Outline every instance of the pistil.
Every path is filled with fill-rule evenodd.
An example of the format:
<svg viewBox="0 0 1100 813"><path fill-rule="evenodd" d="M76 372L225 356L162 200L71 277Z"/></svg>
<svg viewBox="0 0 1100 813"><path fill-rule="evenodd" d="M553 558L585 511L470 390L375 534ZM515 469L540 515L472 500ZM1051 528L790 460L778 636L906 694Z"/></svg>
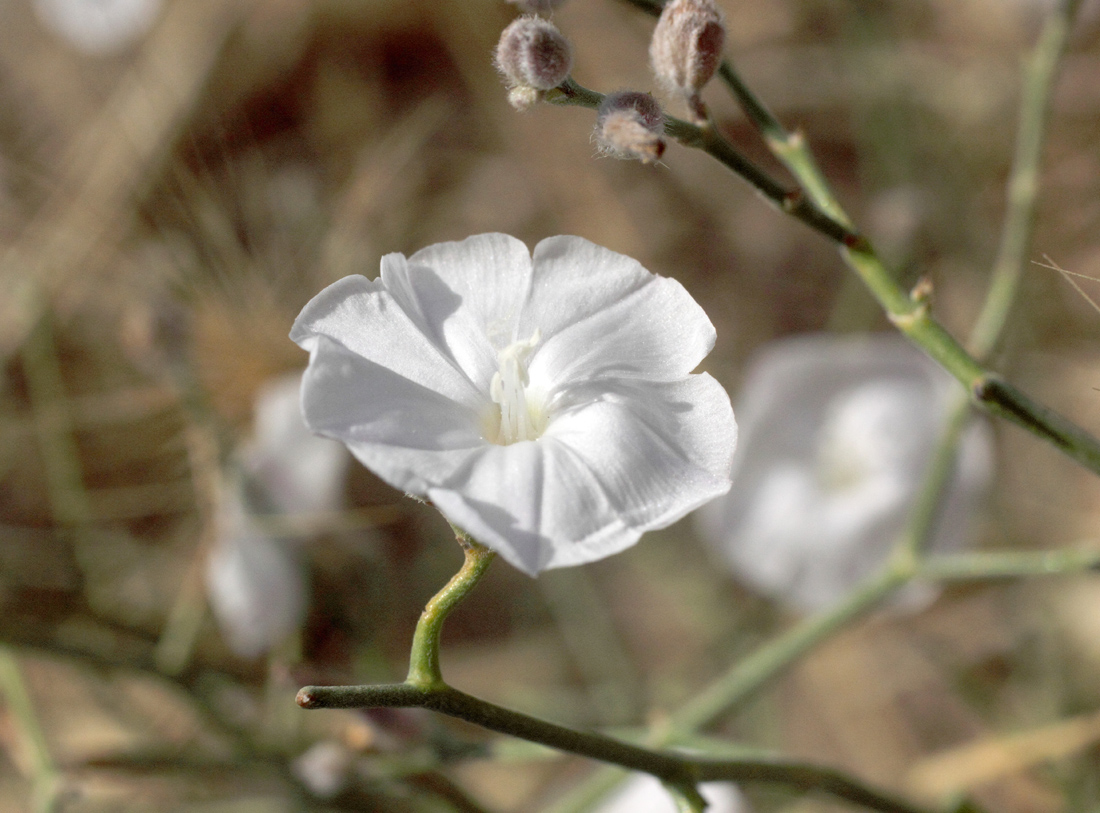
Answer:
<svg viewBox="0 0 1100 813"><path fill-rule="evenodd" d="M537 328L529 339L515 342L498 352L499 369L492 378L490 386L490 398L500 407L500 422L496 442L502 445L506 445L525 440L533 440L541 434L542 426L538 415L532 415L527 392L529 381L526 365L527 359L542 337Z"/></svg>

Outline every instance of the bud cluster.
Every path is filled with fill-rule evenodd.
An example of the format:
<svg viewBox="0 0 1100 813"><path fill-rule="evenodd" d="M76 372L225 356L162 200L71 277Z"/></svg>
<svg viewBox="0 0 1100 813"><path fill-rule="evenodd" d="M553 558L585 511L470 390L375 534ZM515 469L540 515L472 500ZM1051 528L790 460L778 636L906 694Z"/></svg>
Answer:
<svg viewBox="0 0 1100 813"><path fill-rule="evenodd" d="M650 94L634 91L619 91L607 95L597 111L595 137L601 151L619 158L636 159L648 164L658 160L663 153L666 145L663 137L665 118L658 102Z"/></svg>
<svg viewBox="0 0 1100 813"><path fill-rule="evenodd" d="M683 96L687 101L694 118L701 122L706 120L706 113L698 93L712 77L720 64L725 38L725 28L722 14L713 0L671 0L664 7L651 41L650 50L651 65L660 83L670 92Z"/></svg>
<svg viewBox="0 0 1100 813"><path fill-rule="evenodd" d="M552 23L536 16L523 16L515 20L503 31L495 53L495 64L509 87L509 101L518 109L525 109L541 99L545 92L561 84L569 75L572 65L572 50L570 44Z"/></svg>

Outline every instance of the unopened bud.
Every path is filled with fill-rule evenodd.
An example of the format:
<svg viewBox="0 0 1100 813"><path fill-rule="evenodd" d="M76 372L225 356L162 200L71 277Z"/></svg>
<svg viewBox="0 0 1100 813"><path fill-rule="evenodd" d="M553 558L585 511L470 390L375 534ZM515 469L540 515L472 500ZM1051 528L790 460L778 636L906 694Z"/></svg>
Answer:
<svg viewBox="0 0 1100 813"><path fill-rule="evenodd" d="M511 90L510 99L514 106L528 106L539 98L543 92L558 86L568 77L573 62L570 44L553 24L539 17L525 16L517 19L503 30L495 55L495 63Z"/></svg>
<svg viewBox="0 0 1100 813"><path fill-rule="evenodd" d="M713 76L720 62L725 39L725 28L722 15L713 0L671 0L664 7L651 39L650 54L652 67L658 79L668 90L686 96L696 118L705 117L698 93Z"/></svg>
<svg viewBox="0 0 1100 813"><path fill-rule="evenodd" d="M658 102L650 94L633 91L619 91L606 96L597 113L595 137L602 151L620 158L636 159L648 163L659 160L666 146L663 137L665 118Z"/></svg>

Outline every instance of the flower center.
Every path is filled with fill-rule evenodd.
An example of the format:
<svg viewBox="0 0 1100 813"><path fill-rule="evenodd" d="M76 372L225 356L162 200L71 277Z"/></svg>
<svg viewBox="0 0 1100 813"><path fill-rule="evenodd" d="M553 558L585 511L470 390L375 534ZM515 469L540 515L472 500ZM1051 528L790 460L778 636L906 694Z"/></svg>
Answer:
<svg viewBox="0 0 1100 813"><path fill-rule="evenodd" d="M537 328L530 338L512 343L498 353L499 370L493 376L490 386L490 396L493 402L499 405L500 421L494 442L503 445L534 439L541 435L546 422L542 407L538 400L531 397L526 361L542 336Z"/></svg>

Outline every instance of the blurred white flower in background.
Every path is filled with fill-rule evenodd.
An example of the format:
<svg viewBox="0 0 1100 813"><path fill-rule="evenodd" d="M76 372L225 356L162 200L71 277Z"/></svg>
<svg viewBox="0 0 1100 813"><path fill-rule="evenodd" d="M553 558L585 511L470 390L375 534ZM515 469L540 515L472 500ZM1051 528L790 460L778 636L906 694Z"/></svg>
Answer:
<svg viewBox="0 0 1100 813"><path fill-rule="evenodd" d="M229 647L241 657L257 657L298 629L306 613L308 590L296 538L280 536L269 527L271 520L286 515L331 511L340 508L349 458L344 446L311 433L302 420L299 402L301 374L290 375L268 384L257 394L253 438L239 453L239 471L226 477L220 501L217 539L207 561L206 575L209 600Z"/></svg>
<svg viewBox="0 0 1100 813"><path fill-rule="evenodd" d="M676 813L676 804L658 779L648 774L634 773L622 786L597 808L597 813ZM707 813L745 813L747 807L742 796L733 784L725 782L702 783L698 789L708 804Z"/></svg>
<svg viewBox="0 0 1100 813"><path fill-rule="evenodd" d="M961 385L897 334L865 337L805 336L773 342L756 356L745 379L737 410L742 432L728 497L711 504L696 515L703 535L738 574L761 591L803 610L818 610L834 603L883 564L904 527L953 397ZM992 440L987 426L977 418L964 432L952 482L936 527L932 548L940 551L963 546L969 539L975 506L988 488L992 467Z"/></svg>
<svg viewBox="0 0 1100 813"><path fill-rule="evenodd" d="M653 275L636 261L576 237L553 237L538 243L532 256L522 242L504 234L488 234L426 248L411 256L385 255L379 280L350 276L326 288L303 309L290 336L312 355L303 383L304 418L315 431L344 441L359 460L394 487L429 499L447 518L525 572L589 562L630 547L647 530L664 527L726 490L737 430L727 394L711 376L690 374L714 345L715 333L706 315L677 281Z"/></svg>
<svg viewBox="0 0 1100 813"><path fill-rule="evenodd" d="M105 55L122 50L145 35L155 23L163 0L34 0L33 6L37 17L45 27L77 49L91 55Z"/></svg>

